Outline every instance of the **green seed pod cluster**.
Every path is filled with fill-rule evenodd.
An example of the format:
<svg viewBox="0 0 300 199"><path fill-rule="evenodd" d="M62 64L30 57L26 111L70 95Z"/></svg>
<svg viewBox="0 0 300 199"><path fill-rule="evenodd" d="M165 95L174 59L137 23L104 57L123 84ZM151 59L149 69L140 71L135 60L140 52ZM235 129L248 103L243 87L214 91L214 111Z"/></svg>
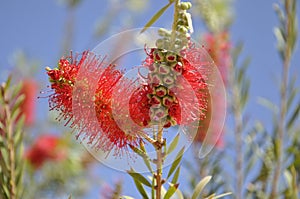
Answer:
<svg viewBox="0 0 300 199"><path fill-rule="evenodd" d="M175 23L175 28L173 25L173 32L165 29L161 27L158 31L158 35L162 37L156 41L156 44L157 48L164 49L171 51L177 52L178 53L183 49L187 47L189 43L190 33L192 33L193 29L192 27L191 16L187 11L188 10L193 6L190 2L182 2L178 5L176 5L178 14Z"/></svg>
<svg viewBox="0 0 300 199"><path fill-rule="evenodd" d="M169 127L173 125L176 125L176 121L170 115L170 108L178 103L177 99L174 94L171 90L176 86L176 81L179 75L182 75L182 71L183 67L180 56L174 52L156 48L157 49L152 49L150 56L152 57L153 63L149 67L149 75L148 75L150 83L153 85L153 92L147 96L151 105L152 104L150 115L152 119L152 122L164 124L164 127Z"/></svg>

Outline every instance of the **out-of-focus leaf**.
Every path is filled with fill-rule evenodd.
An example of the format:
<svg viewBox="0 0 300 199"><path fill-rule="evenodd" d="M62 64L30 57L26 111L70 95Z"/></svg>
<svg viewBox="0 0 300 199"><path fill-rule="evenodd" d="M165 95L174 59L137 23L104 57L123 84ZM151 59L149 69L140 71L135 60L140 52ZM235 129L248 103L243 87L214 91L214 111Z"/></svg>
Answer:
<svg viewBox="0 0 300 199"><path fill-rule="evenodd" d="M178 143L180 134L178 133L171 143L170 144L167 150L167 154L169 154L174 151L174 150L176 147Z"/></svg>
<svg viewBox="0 0 300 199"><path fill-rule="evenodd" d="M155 178L151 177L151 183L152 181L151 186L151 193L152 199L155 199Z"/></svg>
<svg viewBox="0 0 300 199"><path fill-rule="evenodd" d="M224 197L233 194L230 192L222 194L219 195L216 195L215 193L211 195L204 199L216 199Z"/></svg>
<svg viewBox="0 0 300 199"><path fill-rule="evenodd" d="M284 50L285 42L283 33L281 32L280 28L276 27L275 29L274 27L274 33L277 40L277 47L279 52L282 59L284 59L285 55L284 54Z"/></svg>
<svg viewBox="0 0 300 199"><path fill-rule="evenodd" d="M251 61L251 59L252 58L248 57L244 60L243 61L240 68L238 72L237 78L237 82L240 84L241 84L244 78L249 65Z"/></svg>
<svg viewBox="0 0 300 199"><path fill-rule="evenodd" d="M123 196L120 198L125 199L135 199L133 197L127 196Z"/></svg>
<svg viewBox="0 0 300 199"><path fill-rule="evenodd" d="M173 1L170 1L170 2L158 11L146 24L142 30L141 33L145 32L148 28L156 22L164 12L168 9L171 4L172 6Z"/></svg>
<svg viewBox="0 0 300 199"><path fill-rule="evenodd" d="M138 181L143 184L149 187L151 187L151 183L143 176L141 174L134 172L136 171L131 170L131 171L126 172L135 180Z"/></svg>
<svg viewBox="0 0 300 199"><path fill-rule="evenodd" d="M12 79L12 75L9 75L9 76L6 81L3 88L4 88L4 93L6 93L8 88L10 87Z"/></svg>
<svg viewBox="0 0 300 199"><path fill-rule="evenodd" d="M143 157L143 160L149 171L149 172L153 173L153 170L151 166L150 159L146 157Z"/></svg>
<svg viewBox="0 0 300 199"><path fill-rule="evenodd" d="M24 84L20 83L15 86L14 87L12 90L11 99L13 99L17 98L20 94L21 88L22 90L23 85Z"/></svg>
<svg viewBox="0 0 300 199"><path fill-rule="evenodd" d="M261 105L267 108L273 112L273 113L277 115L279 111L277 105L275 104L271 101L267 99L262 97L258 97L257 102Z"/></svg>
<svg viewBox="0 0 300 199"><path fill-rule="evenodd" d="M206 176L208 177L203 178L196 186L191 198L192 199L197 199L202 191L203 191L204 187L208 184L212 177L210 176Z"/></svg>
<svg viewBox="0 0 300 199"><path fill-rule="evenodd" d="M291 129L293 125L297 118L299 118L300 112L300 102L299 102L293 113L289 119L288 118L287 127L289 129Z"/></svg>
<svg viewBox="0 0 300 199"><path fill-rule="evenodd" d="M240 101L241 105L241 109L243 109L248 101L249 95L250 81L248 80L244 80L246 81L242 84L241 93L241 99Z"/></svg>
<svg viewBox="0 0 300 199"><path fill-rule="evenodd" d="M178 167L175 173L171 182L172 184L176 184L178 181L179 176L180 172L180 168L182 167Z"/></svg>
<svg viewBox="0 0 300 199"><path fill-rule="evenodd" d="M289 83L287 91L288 91L288 97L287 106L287 110L291 110L290 109L293 103L295 98L299 92L300 88L299 90L299 87L295 86L295 85L297 81L297 77L295 75Z"/></svg>
<svg viewBox="0 0 300 199"><path fill-rule="evenodd" d="M174 194L178 187L178 184L171 184L169 187L169 188L164 196L164 199L170 199L173 194Z"/></svg>
<svg viewBox="0 0 300 199"><path fill-rule="evenodd" d="M134 178L134 182L136 186L136 187L141 195L142 195L144 199L148 199L149 198L143 186L140 181L139 181L135 179Z"/></svg>
<svg viewBox="0 0 300 199"><path fill-rule="evenodd" d="M23 102L25 98L26 97L22 94L21 96L17 97L17 98L13 107L11 111L12 117L15 115L19 116L17 115L20 115L15 113L20 107L20 106Z"/></svg>
<svg viewBox="0 0 300 199"><path fill-rule="evenodd" d="M171 176L177 167L180 163L185 149L185 147L183 147L178 153L173 163L172 164L167 176L167 179Z"/></svg>

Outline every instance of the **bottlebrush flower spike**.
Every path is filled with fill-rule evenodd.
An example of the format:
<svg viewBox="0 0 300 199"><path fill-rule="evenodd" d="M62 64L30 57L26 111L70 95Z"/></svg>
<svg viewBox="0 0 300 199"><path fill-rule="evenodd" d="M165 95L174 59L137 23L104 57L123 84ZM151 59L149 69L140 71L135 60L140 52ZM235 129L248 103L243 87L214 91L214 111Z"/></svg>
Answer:
<svg viewBox="0 0 300 199"><path fill-rule="evenodd" d="M205 73L200 73L196 67L185 58L190 56L187 51L177 55L175 53L165 50L153 48L148 51L146 49L147 55L143 65L149 69L147 84L135 90L130 100L130 110L138 110L136 114L131 114L131 116L136 123L142 126L146 127L160 123L166 128L177 125L184 124L188 124L205 118L205 112L207 105L208 88L204 78ZM196 64L201 65L201 63Z"/></svg>
<svg viewBox="0 0 300 199"><path fill-rule="evenodd" d="M60 138L56 136L47 134L49 135L43 135L37 138L31 147L27 150L25 154L25 158L29 161L32 166L36 169L40 168L47 161L58 161L63 160L66 156L66 152L64 148L60 146Z"/></svg>
<svg viewBox="0 0 300 199"><path fill-rule="evenodd" d="M71 124L72 127L78 130L77 138L81 137L88 140L88 144L90 144L97 149L108 151L115 149L117 155L123 149L127 149L128 143L135 146L137 142L137 136L126 133L120 128L114 119L112 111L112 103L118 104L118 106L122 106L122 99L112 102L112 96L113 88L122 76L122 73L116 69L114 65L110 65L106 66L100 58L92 53L87 51L82 53L80 60L77 54L74 58L72 54L69 57L60 59L58 67L54 69L47 68L49 79L53 92L49 97L49 102L50 110L58 110L60 113L58 120L62 119L66 121L65 125ZM81 70L80 76L78 77L79 70Z"/></svg>

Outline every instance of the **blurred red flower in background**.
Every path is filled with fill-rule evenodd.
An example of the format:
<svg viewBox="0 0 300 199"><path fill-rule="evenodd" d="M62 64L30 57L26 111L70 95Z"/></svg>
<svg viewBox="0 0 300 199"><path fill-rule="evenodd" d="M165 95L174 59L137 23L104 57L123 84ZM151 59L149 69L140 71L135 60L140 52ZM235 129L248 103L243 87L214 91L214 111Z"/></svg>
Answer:
<svg viewBox="0 0 300 199"><path fill-rule="evenodd" d="M228 69L230 62L230 55L231 45L229 40L229 36L228 32L223 32L219 33L208 33L204 35L204 41L206 44L206 48L219 70L223 81L226 87L228 75ZM212 129L211 141L215 143L217 147L223 147L223 136L224 132L223 131L219 137L219 132L215 131L217 125L220 125L211 120L211 112L213 107L217 113L219 109L224 109L225 103L225 99L219 97L214 99L214 108L212 104L211 94L208 98L208 104L206 116L208 116L204 120L200 122L199 129L195 139L196 142L203 142L206 136L206 133L210 125ZM214 122L211 124L209 123Z"/></svg>
<svg viewBox="0 0 300 199"><path fill-rule="evenodd" d="M25 118L25 125L29 125L28 126L33 124L35 120L35 116L37 91L38 88L37 83L35 80L29 79L24 79L22 82L22 88L20 92L20 94L23 94L25 98L24 99L23 103L20 106L21 113L19 114L24 114Z"/></svg>
<svg viewBox="0 0 300 199"><path fill-rule="evenodd" d="M220 72L222 77L225 84L227 83L227 75L228 69L230 62L230 55L231 45L229 40L229 36L228 32L224 31L225 32L217 33L206 33L203 38L204 38L204 43L206 44L206 48L208 52L219 69Z"/></svg>
<svg viewBox="0 0 300 199"><path fill-rule="evenodd" d="M37 169L41 167L47 161L58 161L63 160L66 156L66 151L63 146L60 138L54 135L47 134L39 137L38 137L28 150L25 153L25 157L34 168Z"/></svg>

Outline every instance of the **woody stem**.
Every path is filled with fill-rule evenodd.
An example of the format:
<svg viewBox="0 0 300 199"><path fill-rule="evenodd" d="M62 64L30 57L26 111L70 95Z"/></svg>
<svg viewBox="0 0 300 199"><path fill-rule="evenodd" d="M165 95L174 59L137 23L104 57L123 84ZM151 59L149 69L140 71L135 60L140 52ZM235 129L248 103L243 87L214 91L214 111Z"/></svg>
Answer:
<svg viewBox="0 0 300 199"><path fill-rule="evenodd" d="M160 143L158 147L156 147L156 153L157 157L156 166L157 169L155 177L156 179L156 199L161 199L161 195L162 179L162 167L163 163L162 150L163 136L162 138L163 130L163 129L160 124L159 127L157 135L157 142Z"/></svg>
<svg viewBox="0 0 300 199"><path fill-rule="evenodd" d="M180 0L176 0L174 4L174 11L173 22L172 26L171 41L172 46L174 46L174 44L176 39L177 23L178 20Z"/></svg>

